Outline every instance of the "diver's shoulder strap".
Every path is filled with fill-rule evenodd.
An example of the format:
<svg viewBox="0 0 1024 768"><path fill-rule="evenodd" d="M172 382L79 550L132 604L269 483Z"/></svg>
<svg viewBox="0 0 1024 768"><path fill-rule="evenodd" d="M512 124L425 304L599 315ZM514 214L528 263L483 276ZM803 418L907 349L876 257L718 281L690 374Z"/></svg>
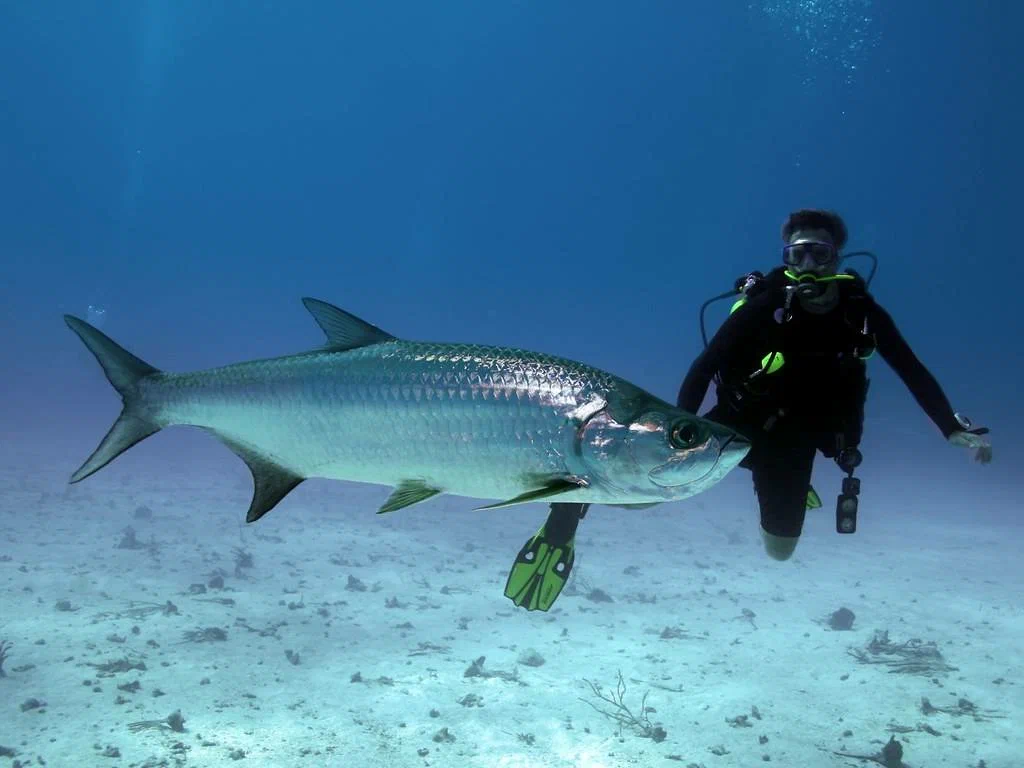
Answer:
<svg viewBox="0 0 1024 768"><path fill-rule="evenodd" d="M783 266L777 266L768 272L764 279L768 287L783 287L788 281L786 274L786 268Z"/></svg>
<svg viewBox="0 0 1024 768"><path fill-rule="evenodd" d="M854 333L851 340L854 357L862 361L872 358L878 345L875 334L870 322L870 307L875 301L868 291L866 283L860 275L850 268L845 271L853 278L842 282L841 296L843 317L846 325Z"/></svg>
<svg viewBox="0 0 1024 768"><path fill-rule="evenodd" d="M781 290L786 283L785 270L781 267L777 267L765 274L755 270L737 279L734 283L734 288L738 295L730 310L730 315L743 306L751 299L771 290Z"/></svg>
<svg viewBox="0 0 1024 768"><path fill-rule="evenodd" d="M842 281L842 285L844 290L844 296L859 297L869 298L870 296L866 282L862 276L855 270L851 268L846 268L842 274L850 277Z"/></svg>

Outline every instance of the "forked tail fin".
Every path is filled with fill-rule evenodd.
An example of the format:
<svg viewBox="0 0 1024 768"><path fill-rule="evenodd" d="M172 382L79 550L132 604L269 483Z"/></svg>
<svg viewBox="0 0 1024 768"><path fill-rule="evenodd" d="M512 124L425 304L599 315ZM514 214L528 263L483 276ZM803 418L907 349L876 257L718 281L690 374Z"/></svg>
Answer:
<svg viewBox="0 0 1024 768"><path fill-rule="evenodd" d="M159 369L154 368L130 353L89 323L70 315L64 315L65 322L79 337L100 364L108 380L122 397L123 407L118 418L95 450L70 478L70 483L76 483L95 473L133 446L161 429L140 407L138 385L142 379L160 373Z"/></svg>

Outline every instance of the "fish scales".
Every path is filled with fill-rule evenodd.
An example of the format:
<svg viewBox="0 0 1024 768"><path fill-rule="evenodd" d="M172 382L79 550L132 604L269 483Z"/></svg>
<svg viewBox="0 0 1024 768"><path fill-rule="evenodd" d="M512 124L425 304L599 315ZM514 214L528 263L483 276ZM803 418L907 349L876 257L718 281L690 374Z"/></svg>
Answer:
<svg viewBox="0 0 1024 768"><path fill-rule="evenodd" d="M143 387L143 401L160 423L205 427L269 456L298 475L393 483L414 477L469 496L499 493L513 495L527 490L530 476L568 472L563 456L575 449L576 429L570 413L594 396L612 389L633 390L631 385L595 369L558 358L520 350L471 345L394 341L341 352L326 351L237 364L187 374L163 374Z"/></svg>

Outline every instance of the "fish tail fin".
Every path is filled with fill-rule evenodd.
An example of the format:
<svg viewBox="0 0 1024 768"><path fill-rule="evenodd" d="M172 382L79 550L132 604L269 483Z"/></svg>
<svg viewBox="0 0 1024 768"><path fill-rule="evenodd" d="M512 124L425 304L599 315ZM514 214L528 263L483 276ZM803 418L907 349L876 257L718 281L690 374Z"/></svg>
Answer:
<svg viewBox="0 0 1024 768"><path fill-rule="evenodd" d="M70 315L65 315L64 320L96 358L108 380L122 397L123 407L119 416L98 446L70 478L70 483L76 483L97 472L131 447L163 428L142 408L138 387L140 381L161 372L130 353L89 323Z"/></svg>

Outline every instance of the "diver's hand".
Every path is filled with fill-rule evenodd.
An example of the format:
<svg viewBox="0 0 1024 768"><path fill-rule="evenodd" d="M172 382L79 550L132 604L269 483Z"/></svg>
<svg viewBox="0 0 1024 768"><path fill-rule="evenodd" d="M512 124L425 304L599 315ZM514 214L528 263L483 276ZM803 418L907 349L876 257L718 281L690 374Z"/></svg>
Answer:
<svg viewBox="0 0 1024 768"><path fill-rule="evenodd" d="M961 447L965 447L974 452L975 460L986 465L992 458L992 446L983 436L990 431L986 428L982 428L960 430L951 433L948 439L951 444Z"/></svg>

